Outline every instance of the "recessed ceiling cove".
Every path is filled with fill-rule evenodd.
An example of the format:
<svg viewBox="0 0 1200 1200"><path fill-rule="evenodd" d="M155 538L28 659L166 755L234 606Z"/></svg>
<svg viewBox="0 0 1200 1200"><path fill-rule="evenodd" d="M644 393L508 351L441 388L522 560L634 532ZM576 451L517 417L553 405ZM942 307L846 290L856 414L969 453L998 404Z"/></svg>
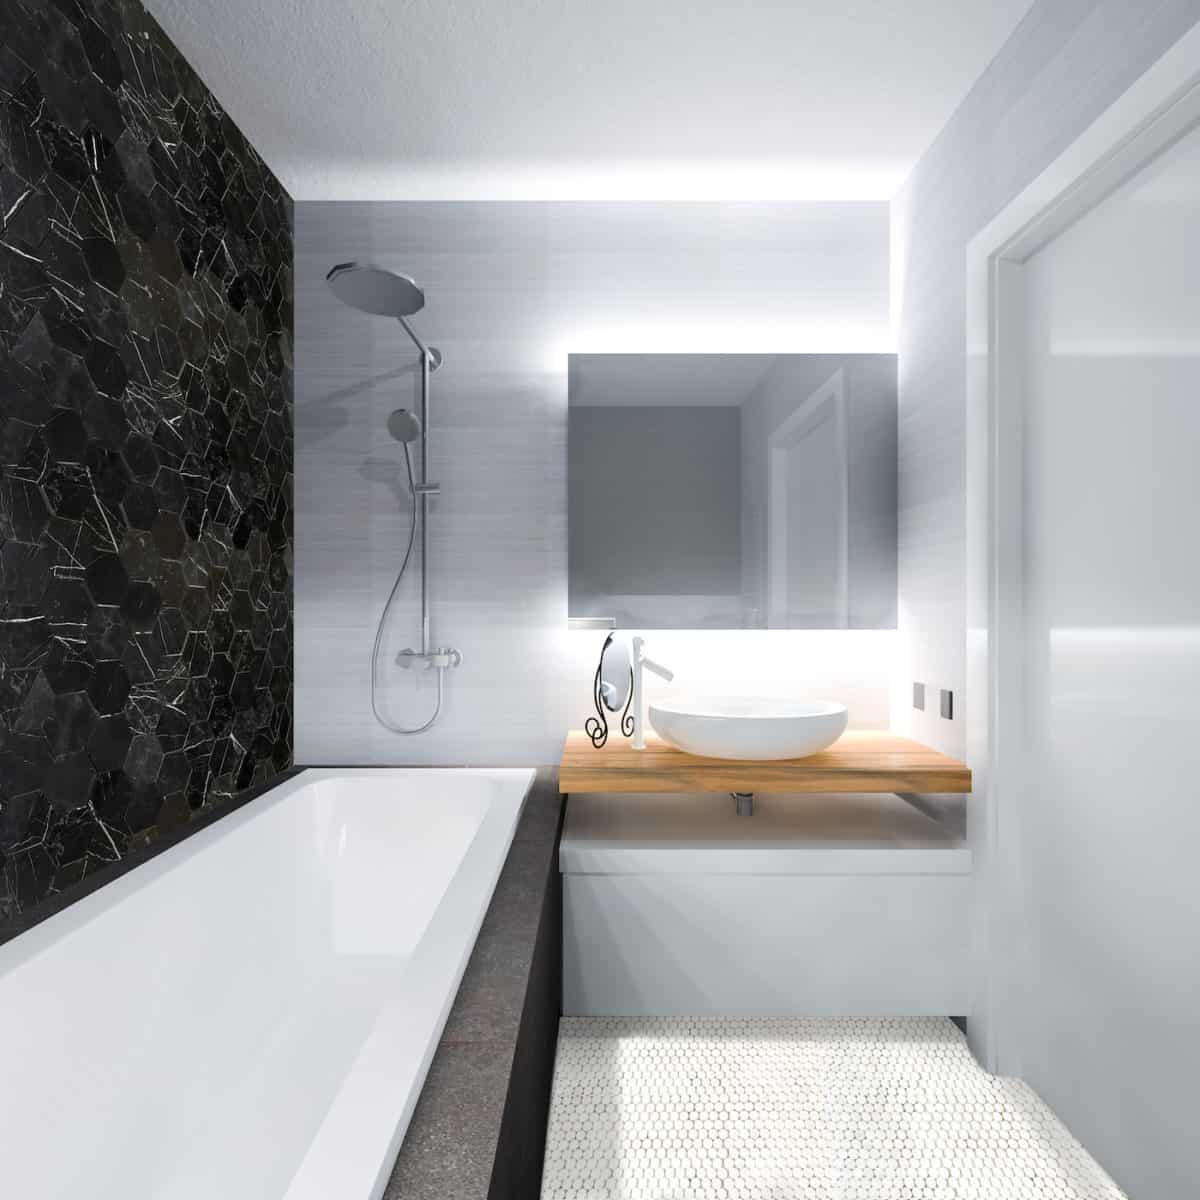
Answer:
<svg viewBox="0 0 1200 1200"><path fill-rule="evenodd" d="M1029 7L1030 0L760 0L737 4L690 0L321 0L147 0L150 8L296 199L781 199L888 200Z"/></svg>

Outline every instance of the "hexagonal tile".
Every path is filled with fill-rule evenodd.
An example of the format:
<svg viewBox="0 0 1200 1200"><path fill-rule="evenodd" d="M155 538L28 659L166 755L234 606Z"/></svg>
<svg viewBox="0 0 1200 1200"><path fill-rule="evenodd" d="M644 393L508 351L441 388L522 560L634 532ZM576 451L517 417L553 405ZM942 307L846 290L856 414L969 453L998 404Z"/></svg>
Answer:
<svg viewBox="0 0 1200 1200"><path fill-rule="evenodd" d="M222 653L214 653L208 672L208 678L218 696L227 696L235 674L234 668L228 656Z"/></svg>
<svg viewBox="0 0 1200 1200"><path fill-rule="evenodd" d="M135 582L130 585L126 592L120 607L121 612L134 630L147 630L153 627L161 604L161 598L153 585L146 582Z"/></svg>
<svg viewBox="0 0 1200 1200"><path fill-rule="evenodd" d="M288 699L292 684L290 671L285 668L274 668L271 674L269 688L271 696L276 705L283 705Z"/></svg>
<svg viewBox="0 0 1200 1200"><path fill-rule="evenodd" d="M92 491L85 472L73 461L54 461L46 467L41 477L41 487L48 507L60 518L77 522L90 511L92 504Z"/></svg>
<svg viewBox="0 0 1200 1200"><path fill-rule="evenodd" d="M208 720L214 736L219 739L224 739L228 737L233 727L235 712L234 706L228 696L217 693L213 699Z"/></svg>
<svg viewBox="0 0 1200 1200"><path fill-rule="evenodd" d="M119 88L124 78L119 58L108 35L93 19L83 19L78 26L81 43L94 73L108 88L114 91Z"/></svg>
<svg viewBox="0 0 1200 1200"><path fill-rule="evenodd" d="M70 812L88 803L95 773L90 760L85 753L80 752L55 761L46 773L42 790L53 808L60 813Z"/></svg>
<svg viewBox="0 0 1200 1200"><path fill-rule="evenodd" d="M151 528L154 543L162 557L169 559L179 559L187 540L179 518L173 511L159 511Z"/></svg>
<svg viewBox="0 0 1200 1200"><path fill-rule="evenodd" d="M39 546L15 541L9 541L0 546L0 602L16 605L39 606L50 577L51 562L49 554Z"/></svg>
<svg viewBox="0 0 1200 1200"><path fill-rule="evenodd" d="M174 751L165 754L158 773L157 784L165 793L182 792L188 782L190 767L186 754L182 751Z"/></svg>
<svg viewBox="0 0 1200 1200"><path fill-rule="evenodd" d="M120 605L129 588L129 577L119 557L115 554L104 554L95 559L87 568L85 574L89 591L97 604L108 605Z"/></svg>
<svg viewBox="0 0 1200 1200"><path fill-rule="evenodd" d="M186 741L190 723L187 715L179 706L173 696L172 703L162 706L155 732L163 746L165 751L180 746Z"/></svg>
<svg viewBox="0 0 1200 1200"><path fill-rule="evenodd" d="M119 660L96 662L88 688L88 694L97 712L101 714L116 714L122 712L130 690L130 680L124 666Z"/></svg>
<svg viewBox="0 0 1200 1200"><path fill-rule="evenodd" d="M119 294L125 279L125 269L116 246L105 238L95 237L84 239L82 247L89 274L93 281L115 295Z"/></svg>
<svg viewBox="0 0 1200 1200"><path fill-rule="evenodd" d="M93 668L89 663L74 656L74 651L64 651L54 647L43 662L42 673L55 696L66 695L86 690L93 676Z"/></svg>
<svg viewBox="0 0 1200 1200"><path fill-rule="evenodd" d="M20 708L12 727L16 732L26 734L41 734L46 721L53 715L55 695L43 672L39 672L22 698Z"/></svg>
<svg viewBox="0 0 1200 1200"><path fill-rule="evenodd" d="M88 436L80 415L72 410L63 409L55 412L45 426L44 435L47 449L58 460L73 462L82 462L88 446Z"/></svg>
<svg viewBox="0 0 1200 1200"><path fill-rule="evenodd" d="M166 466L161 466L152 485L160 507L176 514L181 513L188 498L188 489L179 472Z"/></svg>
<svg viewBox="0 0 1200 1200"><path fill-rule="evenodd" d="M125 814L133 799L134 787L122 771L112 768L102 771L98 770L92 790L92 804L98 818L109 828L115 831L125 832Z"/></svg>
<svg viewBox="0 0 1200 1200"><path fill-rule="evenodd" d="M142 530L151 530L159 512L158 501L152 489L147 484L135 483L128 488L121 504L126 519L132 527Z"/></svg>
<svg viewBox="0 0 1200 1200"><path fill-rule="evenodd" d="M113 510L121 505L130 484L130 478L124 462L116 452L91 444L86 452L85 461L95 495Z"/></svg>
<svg viewBox="0 0 1200 1200"><path fill-rule="evenodd" d="M43 614L50 622L80 624L88 620L93 603L83 580L62 576L51 578L46 590L43 601Z"/></svg>
<svg viewBox="0 0 1200 1200"><path fill-rule="evenodd" d="M162 608L158 615L157 624L163 647L168 655L177 655L182 652L188 631L186 620L179 609L171 607Z"/></svg>
<svg viewBox="0 0 1200 1200"><path fill-rule="evenodd" d="M161 745L157 737L152 734L140 733L132 737L124 761L123 769L130 779L136 784L150 785L156 781L164 756Z"/></svg>
<svg viewBox="0 0 1200 1200"><path fill-rule="evenodd" d="M255 698L255 682L251 671L240 671L235 677L231 686L230 697L237 709L241 712L254 706Z"/></svg>
<svg viewBox="0 0 1200 1200"><path fill-rule="evenodd" d="M162 600L163 605L177 608L181 606L189 585L183 563L181 559L161 558L156 566L156 586Z"/></svg>
<svg viewBox="0 0 1200 1200"><path fill-rule="evenodd" d="M149 240L149 247L155 268L163 279L172 284L178 284L183 277L183 269L176 245L166 238L159 235Z"/></svg>
<svg viewBox="0 0 1200 1200"><path fill-rule="evenodd" d="M0 529L6 536L22 542L37 543L44 532L49 519L49 511L42 493L35 483L6 474L0 481Z"/></svg>
<svg viewBox="0 0 1200 1200"><path fill-rule="evenodd" d="M251 664L257 662L261 664L261 660L253 645L250 635L246 630L240 627L236 627L228 653L229 658L236 672L248 669Z"/></svg>
<svg viewBox="0 0 1200 1200"><path fill-rule="evenodd" d="M152 576L160 562L149 531L131 527L124 532L121 541L120 557L131 579L146 579Z"/></svg>
<svg viewBox="0 0 1200 1200"><path fill-rule="evenodd" d="M181 610L189 630L202 630L207 626L211 609L211 601L206 587L187 587L181 605Z"/></svg>
<svg viewBox="0 0 1200 1200"><path fill-rule="evenodd" d="M290 664L291 660L292 645L291 638L285 630L277 630L271 637L268 652L273 663L277 666L285 666Z"/></svg>
<svg viewBox="0 0 1200 1200"><path fill-rule="evenodd" d="M139 481L148 483L154 480L159 468L159 459L152 441L140 433L132 433L125 441L122 454L132 476Z"/></svg>
<svg viewBox="0 0 1200 1200"><path fill-rule="evenodd" d="M203 688L207 693L211 702L211 683L207 676L211 664L213 652L207 635L193 629L188 633L181 656L187 666L190 677L190 689L193 694L199 695ZM195 715L197 720L203 719L207 714L207 708L197 708Z"/></svg>
<svg viewBox="0 0 1200 1200"><path fill-rule="evenodd" d="M85 361L89 373L98 391L113 398L119 398L124 395L128 382L128 373L119 353L115 348L100 340L92 342Z"/></svg>
<svg viewBox="0 0 1200 1200"><path fill-rule="evenodd" d="M158 216L153 205L147 196L132 184L128 182L117 191L117 204L127 226L137 236L144 239L149 239L155 236L158 230Z"/></svg>
<svg viewBox="0 0 1200 1200"><path fill-rule="evenodd" d="M273 631L269 612L262 608L255 608L253 615L250 630L251 639L255 648L261 651L267 649Z"/></svg>
<svg viewBox="0 0 1200 1200"><path fill-rule="evenodd" d="M96 713L85 693L77 692L56 697L51 718L44 724L43 731L52 753L56 758L82 751L86 745L96 719Z"/></svg>
<svg viewBox="0 0 1200 1200"><path fill-rule="evenodd" d="M234 591L229 607L230 613L235 626L239 630L250 631L254 615L254 608L247 591L240 588Z"/></svg>

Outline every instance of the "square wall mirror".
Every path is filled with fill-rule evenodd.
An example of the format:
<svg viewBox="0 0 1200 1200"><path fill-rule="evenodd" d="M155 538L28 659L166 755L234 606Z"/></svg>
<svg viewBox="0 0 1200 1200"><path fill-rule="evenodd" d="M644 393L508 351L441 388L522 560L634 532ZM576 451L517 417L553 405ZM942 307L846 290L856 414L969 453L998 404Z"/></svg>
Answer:
<svg viewBox="0 0 1200 1200"><path fill-rule="evenodd" d="M568 616L574 628L702 629L761 628L895 628L897 613L897 364L894 354L576 354L569 358L568 453Z"/></svg>

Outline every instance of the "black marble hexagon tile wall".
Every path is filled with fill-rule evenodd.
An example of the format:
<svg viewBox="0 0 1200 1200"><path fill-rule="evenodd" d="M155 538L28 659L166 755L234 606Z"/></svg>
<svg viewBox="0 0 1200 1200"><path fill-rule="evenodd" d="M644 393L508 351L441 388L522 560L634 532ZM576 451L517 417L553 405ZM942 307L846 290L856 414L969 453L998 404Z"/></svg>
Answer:
<svg viewBox="0 0 1200 1200"><path fill-rule="evenodd" d="M290 764L292 712L292 247L290 199L152 19L132 0L4 0L0 15L0 920L27 909L223 797L267 780Z"/></svg>

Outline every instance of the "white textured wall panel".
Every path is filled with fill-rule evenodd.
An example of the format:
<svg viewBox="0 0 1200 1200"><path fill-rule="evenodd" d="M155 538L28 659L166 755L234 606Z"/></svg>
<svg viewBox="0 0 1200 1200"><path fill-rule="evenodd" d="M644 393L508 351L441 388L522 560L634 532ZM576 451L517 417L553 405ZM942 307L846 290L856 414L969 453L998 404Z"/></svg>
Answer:
<svg viewBox="0 0 1200 1200"><path fill-rule="evenodd" d="M965 248L970 239L1200 17L1199 0L1040 0L1031 10L918 165L893 206L893 245L900 367L899 584L902 668L894 715L895 726L951 754L964 753L964 722L939 719L935 689L952 687L964 704L965 652ZM908 680L921 680L934 690L924 712L911 710Z"/></svg>
<svg viewBox="0 0 1200 1200"><path fill-rule="evenodd" d="M408 203L309 203L296 207L296 578L296 760L301 763L522 763L556 760L567 723L580 724L587 711L597 636L566 634L566 354L577 351L884 351L889 349L887 205L803 205ZM385 418L394 406L418 407L413 348L395 323L350 311L330 294L323 277L335 262L365 258L410 273L426 287L427 307L413 322L447 357L433 381L432 476L444 489L431 508L434 637L462 649L464 665L449 676L444 717L434 730L413 739L378 728L369 708L369 660L375 624L403 552L408 522L400 448L386 435ZM651 634L655 652L687 676L763 682L845 698L857 725L887 725L892 632L747 632L740 634ZM416 694L413 677L390 670L385 696L393 718L411 723L428 712L429 691ZM419 636L416 571L406 581L382 662Z"/></svg>

